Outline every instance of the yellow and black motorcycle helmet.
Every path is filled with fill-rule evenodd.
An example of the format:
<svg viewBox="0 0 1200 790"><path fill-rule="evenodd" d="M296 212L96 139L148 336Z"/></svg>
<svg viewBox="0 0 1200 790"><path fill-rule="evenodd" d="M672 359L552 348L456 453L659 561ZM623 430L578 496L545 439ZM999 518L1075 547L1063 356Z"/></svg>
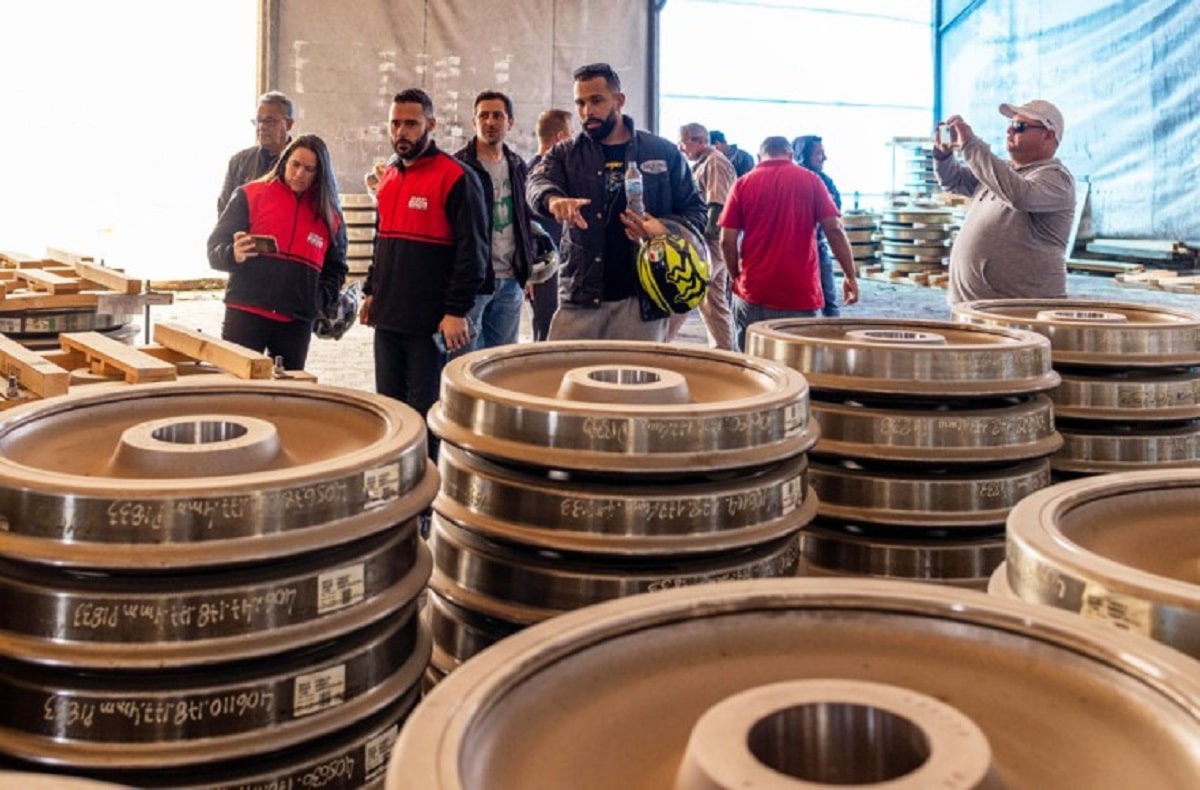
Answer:
<svg viewBox="0 0 1200 790"><path fill-rule="evenodd" d="M637 274L640 287L651 303L665 313L686 313L700 304L705 294L710 275L705 243L697 233L684 223L671 220L662 220L668 231L667 235L652 238L642 243L637 256Z"/></svg>

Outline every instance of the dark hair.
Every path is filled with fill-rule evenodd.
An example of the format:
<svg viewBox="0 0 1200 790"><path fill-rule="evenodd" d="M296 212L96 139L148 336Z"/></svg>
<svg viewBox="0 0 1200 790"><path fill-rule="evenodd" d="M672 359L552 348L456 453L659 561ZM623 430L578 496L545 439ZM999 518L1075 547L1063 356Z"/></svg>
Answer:
<svg viewBox="0 0 1200 790"><path fill-rule="evenodd" d="M505 107L506 113L510 119L514 119L514 111L512 99L502 92L491 90L481 91L475 98L474 107L477 110L481 102L493 100L499 100L503 102Z"/></svg>
<svg viewBox="0 0 1200 790"><path fill-rule="evenodd" d="M426 118L434 118L434 109L432 100L423 90L416 88L411 88L402 91L396 94L393 99L393 104L408 103L412 103L421 104Z"/></svg>
<svg viewBox="0 0 1200 790"><path fill-rule="evenodd" d="M765 138L760 148L760 155L764 157L777 157L783 154L792 155L792 147L786 138L781 136L770 136Z"/></svg>
<svg viewBox="0 0 1200 790"><path fill-rule="evenodd" d="M820 136L812 135L805 135L794 138L791 144L796 162L805 167L809 167L809 160L816 145L820 144L824 141Z"/></svg>
<svg viewBox="0 0 1200 790"><path fill-rule="evenodd" d="M714 145L718 143L727 144L726 138L722 131L716 130L709 130L709 143Z"/></svg>
<svg viewBox="0 0 1200 790"><path fill-rule="evenodd" d="M275 180L284 181L287 164L296 149L303 148L312 151L317 160L317 170L311 190L316 204L318 213L326 223L332 235L337 232L340 209L338 190L328 147L320 137L312 134L305 134L295 138L285 147L273 169L258 180L266 181Z"/></svg>
<svg viewBox="0 0 1200 790"><path fill-rule="evenodd" d="M261 95L258 100L258 104L276 104L280 106L283 116L288 119L293 119L294 108L292 100L284 93L276 90L272 90Z"/></svg>
<svg viewBox="0 0 1200 790"><path fill-rule="evenodd" d="M542 112L535 121L535 132L540 142L545 143L558 134L570 130L572 114L568 111L560 109L550 109Z"/></svg>
<svg viewBox="0 0 1200 790"><path fill-rule="evenodd" d="M573 79L577 82L590 80L603 76L609 89L619 93L621 89L620 78L608 63L594 63L579 67L573 73Z"/></svg>

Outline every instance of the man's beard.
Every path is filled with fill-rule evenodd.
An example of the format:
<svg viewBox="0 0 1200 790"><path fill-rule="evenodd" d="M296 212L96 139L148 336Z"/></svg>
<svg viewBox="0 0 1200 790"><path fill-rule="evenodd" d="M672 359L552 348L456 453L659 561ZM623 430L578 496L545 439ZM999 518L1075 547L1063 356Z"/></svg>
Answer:
<svg viewBox="0 0 1200 790"><path fill-rule="evenodd" d="M599 141L605 139L613 130L620 119L619 113L614 109L607 118L594 128L590 129L585 126L585 131L591 139Z"/></svg>
<svg viewBox="0 0 1200 790"><path fill-rule="evenodd" d="M430 136L430 131L426 130L419 139L415 141L407 151L401 151L401 145L405 142L402 140L393 145L395 151L402 159L409 160L417 158L426 148L428 144Z"/></svg>

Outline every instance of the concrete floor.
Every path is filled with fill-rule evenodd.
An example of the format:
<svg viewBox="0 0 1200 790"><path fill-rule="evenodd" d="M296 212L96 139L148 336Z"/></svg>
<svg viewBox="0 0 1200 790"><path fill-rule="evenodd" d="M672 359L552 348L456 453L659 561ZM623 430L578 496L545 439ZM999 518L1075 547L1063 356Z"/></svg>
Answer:
<svg viewBox="0 0 1200 790"><path fill-rule="evenodd" d="M899 320L950 320L950 314L943 289L860 279L861 302L843 310L843 317L892 318ZM325 384L373 391L372 330L357 324L339 342L314 338L310 351L308 369ZM1111 277L1071 273L1068 286L1070 298L1155 305L1200 313L1200 296L1121 287ZM172 321L219 336L224 307L222 291L178 292L173 305L151 308L151 321ZM677 342L706 344L706 334L697 313L689 316ZM522 338L529 338L527 309L523 317Z"/></svg>

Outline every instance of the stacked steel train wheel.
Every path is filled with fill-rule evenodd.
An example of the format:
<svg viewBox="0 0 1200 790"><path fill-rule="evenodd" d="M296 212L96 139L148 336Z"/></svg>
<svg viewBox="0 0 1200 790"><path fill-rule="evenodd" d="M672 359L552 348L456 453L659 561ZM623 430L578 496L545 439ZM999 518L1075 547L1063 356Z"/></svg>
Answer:
<svg viewBox="0 0 1200 790"><path fill-rule="evenodd" d="M1051 461L1056 479L1143 469L1200 466L1200 314L1148 305L1084 300L1033 300L1013 299L970 302L953 307L953 315L959 321L1031 330L1050 339L1054 366L1063 381L1052 393L1057 423L1066 443Z"/></svg>
<svg viewBox="0 0 1200 790"><path fill-rule="evenodd" d="M982 588L1004 556L1004 523L1010 509L1024 497L1050 483L1048 457L1060 447L1049 399L1042 393L1059 383L1051 366L1049 341L1033 332L944 322L846 319L779 319L751 325L746 348L753 355L781 362L802 373L812 388L811 414L821 428L821 439L812 450L809 475L819 499L818 519L801 533L805 573L866 575Z"/></svg>
<svg viewBox="0 0 1200 790"><path fill-rule="evenodd" d="M993 594L1064 609L1167 644L1193 657L1200 658L1200 532L1196 528L1196 515L1200 510L1200 469L1174 469L1106 474L1056 484L1020 502L1009 516L1007 560L994 574L989 590Z"/></svg>
<svg viewBox="0 0 1200 790"><path fill-rule="evenodd" d="M884 271L903 275L924 274L939 274L944 271L948 261L949 247L951 243L953 215L950 209L941 207L932 208L913 205L886 209L883 213L879 236L881 253L880 258Z"/></svg>
<svg viewBox="0 0 1200 790"><path fill-rule="evenodd" d="M817 436L808 419L807 385L799 374L780 365L727 352L663 344L613 342L525 344L475 352L450 362L444 370L440 400L429 413L430 428L443 439L439 461L442 478L430 539L435 559L427 610L435 644L428 681L435 682L482 649L519 630L564 612L621 596L718 580L794 575L798 560L797 533L814 515L816 504L808 490L806 452Z"/></svg>
<svg viewBox="0 0 1200 790"><path fill-rule="evenodd" d="M387 789L467 790L542 787L656 789L849 786L910 788L1075 787L1191 788L1200 774L1200 663L1166 647L1051 609L933 585L859 579L769 579L713 585L624 598L575 611L517 634L461 667L426 697L400 735L388 770Z"/></svg>
<svg viewBox="0 0 1200 790"><path fill-rule="evenodd" d="M294 786L353 787L380 782L399 725L417 701L431 646L415 610L432 565L415 525L437 490L437 473L427 461L425 427L420 417L396 401L355 391L290 383L212 381L104 388L14 408L0 425L0 520L0 761L17 770L54 773L141 786Z"/></svg>

